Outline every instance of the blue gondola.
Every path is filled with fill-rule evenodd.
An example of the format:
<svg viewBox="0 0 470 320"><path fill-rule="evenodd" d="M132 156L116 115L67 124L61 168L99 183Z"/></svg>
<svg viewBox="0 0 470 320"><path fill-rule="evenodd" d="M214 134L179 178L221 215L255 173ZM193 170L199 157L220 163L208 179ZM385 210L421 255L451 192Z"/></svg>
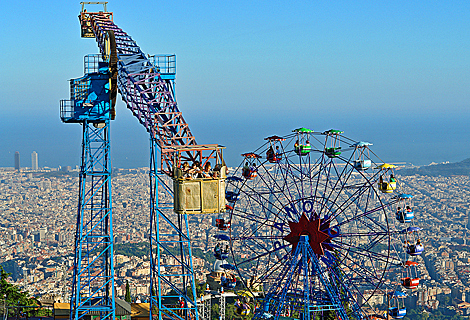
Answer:
<svg viewBox="0 0 470 320"><path fill-rule="evenodd" d="M406 314L406 308L402 308L400 309L397 307L392 307L390 308L389 309L389 314L392 318L399 319L403 318Z"/></svg>
<svg viewBox="0 0 470 320"><path fill-rule="evenodd" d="M217 243L214 249L214 255L216 259L221 260L227 259L229 257L228 242L231 239L226 235L222 234L218 234L213 237L217 239Z"/></svg>
<svg viewBox="0 0 470 320"><path fill-rule="evenodd" d="M400 222L402 223L411 222L411 221L414 217L414 212L410 209L408 208L404 210L406 211L401 210L401 208L400 207L396 213L396 219Z"/></svg>
<svg viewBox="0 0 470 320"><path fill-rule="evenodd" d="M226 200L230 202L233 202L239 199L240 194L236 192L230 191L226 191L225 196Z"/></svg>
<svg viewBox="0 0 470 320"><path fill-rule="evenodd" d="M369 151L368 147L372 145L372 143L361 141L360 141L350 145L350 147L355 149L356 159L358 159L353 162L353 167L357 170L361 171L366 170L372 166L372 162L370 159L366 159L369 157Z"/></svg>
<svg viewBox="0 0 470 320"><path fill-rule="evenodd" d="M401 233L406 233L417 232L422 230L422 228L412 226L410 227L409 227L401 231Z"/></svg>
<svg viewBox="0 0 470 320"><path fill-rule="evenodd" d="M410 194L400 193L394 198L399 200L400 204L400 205L404 207L404 209L403 210L400 206L397 208L396 217L397 220L402 223L409 222L414 218L414 212L411 208L411 200L414 196Z"/></svg>
<svg viewBox="0 0 470 320"><path fill-rule="evenodd" d="M229 276L231 277L221 276L221 283L220 281L221 286L228 289L232 289L236 287L237 281L235 275L234 276L233 274Z"/></svg>
<svg viewBox="0 0 470 320"><path fill-rule="evenodd" d="M218 234L214 236L215 239L220 240L226 241L230 241L230 237L224 234Z"/></svg>
<svg viewBox="0 0 470 320"><path fill-rule="evenodd" d="M353 148L358 148L365 147L373 145L372 143L361 141L355 143L349 146Z"/></svg>
<svg viewBox="0 0 470 320"><path fill-rule="evenodd" d="M234 265L227 263L223 264L220 267L224 269L231 270L236 270L236 267Z"/></svg>
<svg viewBox="0 0 470 320"><path fill-rule="evenodd" d="M408 245L406 251L409 255L414 256L421 255L424 250L424 246L418 242L417 244L412 245Z"/></svg>
<svg viewBox="0 0 470 320"><path fill-rule="evenodd" d="M388 294L389 295L389 299L392 299L391 304L392 306L388 309L388 313L392 318L399 319L403 318L406 314L406 308L403 301L401 303L399 299L402 299L406 297L406 293L398 291L395 291Z"/></svg>
<svg viewBox="0 0 470 320"><path fill-rule="evenodd" d="M410 194L400 193L402 194L398 194L396 197L396 198L401 199L412 199L413 197L414 196Z"/></svg>
<svg viewBox="0 0 470 320"><path fill-rule="evenodd" d="M361 171L366 170L371 167L372 163L371 160L367 159L363 160L355 160L353 163L354 168Z"/></svg>

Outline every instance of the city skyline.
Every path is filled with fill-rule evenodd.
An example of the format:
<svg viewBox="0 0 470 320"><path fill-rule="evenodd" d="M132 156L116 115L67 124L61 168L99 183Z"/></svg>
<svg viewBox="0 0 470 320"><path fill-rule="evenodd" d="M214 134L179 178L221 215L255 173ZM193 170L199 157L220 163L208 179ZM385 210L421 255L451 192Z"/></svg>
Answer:
<svg viewBox="0 0 470 320"><path fill-rule="evenodd" d="M20 159L20 154L17 150L14 155L14 166L15 170L20 170L21 166Z"/></svg>
<svg viewBox="0 0 470 320"><path fill-rule="evenodd" d="M31 169L34 170L38 170L39 167L38 162L38 155L34 150L31 154Z"/></svg>

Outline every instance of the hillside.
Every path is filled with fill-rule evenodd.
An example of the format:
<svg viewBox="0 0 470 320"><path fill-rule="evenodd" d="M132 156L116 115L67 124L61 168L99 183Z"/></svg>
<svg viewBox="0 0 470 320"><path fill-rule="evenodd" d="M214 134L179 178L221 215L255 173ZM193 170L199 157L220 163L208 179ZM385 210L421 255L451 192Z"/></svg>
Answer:
<svg viewBox="0 0 470 320"><path fill-rule="evenodd" d="M411 175L416 175L439 176L470 175L470 158L469 158L462 161L454 163L439 164L417 167L418 168L403 169L399 171L399 174L404 176Z"/></svg>

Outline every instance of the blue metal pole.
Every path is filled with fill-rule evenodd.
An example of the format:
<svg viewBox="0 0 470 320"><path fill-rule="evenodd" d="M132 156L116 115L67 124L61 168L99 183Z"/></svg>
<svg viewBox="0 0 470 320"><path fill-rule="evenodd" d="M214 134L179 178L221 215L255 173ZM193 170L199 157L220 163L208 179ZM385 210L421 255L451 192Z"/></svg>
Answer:
<svg viewBox="0 0 470 320"><path fill-rule="evenodd" d="M99 315L100 319L115 319L113 244L112 221L111 174L109 153L110 149L109 136L109 120L99 123L92 123L83 120L82 162L80 172L79 207L77 221L77 229L75 243L75 256L73 286L71 302L71 319L77 320L88 316Z"/></svg>

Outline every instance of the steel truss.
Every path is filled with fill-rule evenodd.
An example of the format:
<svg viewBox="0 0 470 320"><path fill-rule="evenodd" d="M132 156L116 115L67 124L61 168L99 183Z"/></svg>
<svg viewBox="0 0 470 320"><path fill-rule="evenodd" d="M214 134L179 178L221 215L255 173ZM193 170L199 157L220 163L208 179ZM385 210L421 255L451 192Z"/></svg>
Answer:
<svg viewBox="0 0 470 320"><path fill-rule="evenodd" d="M199 319L202 320L210 320L211 318L211 310L212 302L211 304L212 297L210 293L209 294L203 295L201 296L199 301L198 302L198 307Z"/></svg>
<svg viewBox="0 0 470 320"><path fill-rule="evenodd" d="M187 215L173 213L173 203L159 201L160 193L165 194L172 198L172 190L163 179L167 176L157 171L158 148L156 139L151 139L150 181L151 187L150 243L151 287L150 313L152 318L153 313L157 312L159 319L198 319L198 311L196 301L196 294L188 219ZM177 300L178 304L163 303L162 297Z"/></svg>
<svg viewBox="0 0 470 320"><path fill-rule="evenodd" d="M71 308L71 318L76 320L92 316L98 316L102 319L115 319L113 244L111 194L111 170L109 162L110 143L109 138L109 130L110 120L101 123L91 123L85 120L82 124L83 129L82 146L82 160L79 179L79 202L75 240L75 254Z"/></svg>

